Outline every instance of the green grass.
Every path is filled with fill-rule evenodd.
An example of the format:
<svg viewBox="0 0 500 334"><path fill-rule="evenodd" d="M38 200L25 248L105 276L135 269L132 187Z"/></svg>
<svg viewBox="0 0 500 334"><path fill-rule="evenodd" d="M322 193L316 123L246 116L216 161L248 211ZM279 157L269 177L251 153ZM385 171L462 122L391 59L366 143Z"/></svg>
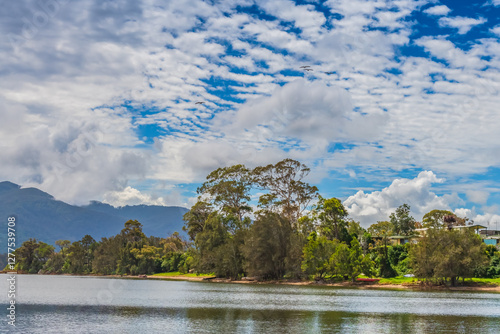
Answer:
<svg viewBox="0 0 500 334"><path fill-rule="evenodd" d="M383 284L381 285L388 284L415 284L420 280L417 278L396 277L394 278L381 278L378 284ZM483 285L496 285L500 286L500 278L491 279L487 278L468 278L464 280L466 285L471 282L478 283L476 284ZM459 286L460 284L461 286L462 280L461 279L457 282Z"/></svg>
<svg viewBox="0 0 500 334"><path fill-rule="evenodd" d="M472 278L472 281L479 284L489 285L490 284L496 285L500 285L500 278ZM470 281L470 279L466 279L466 282Z"/></svg>
<svg viewBox="0 0 500 334"><path fill-rule="evenodd" d="M408 277L398 276L400 277L388 278L381 278L379 282L379 284L383 284L381 285L388 284L408 284L417 283L418 281L418 279L413 277Z"/></svg>
<svg viewBox="0 0 500 334"><path fill-rule="evenodd" d="M400 277L388 278L380 278L378 284L383 285L388 285L392 284L396 285L407 284L417 284L419 281L419 279L414 277L408 277L398 276ZM175 276L184 277L213 277L214 275L213 273L203 274L199 274L189 273L183 274L179 272L169 272L165 273L157 273L152 276L165 277L171 277ZM473 278L471 279L466 279L465 281L466 285L471 282L471 281L480 285L495 285L500 286L500 278L491 279L487 278ZM368 276L361 275L358 277L366 277ZM459 284L462 283L460 279Z"/></svg>
<svg viewBox="0 0 500 334"><path fill-rule="evenodd" d="M151 275L154 276L167 277L172 276L191 277L208 277L215 276L212 274L199 274L189 273L183 274L179 272L168 272L166 273L159 273Z"/></svg>

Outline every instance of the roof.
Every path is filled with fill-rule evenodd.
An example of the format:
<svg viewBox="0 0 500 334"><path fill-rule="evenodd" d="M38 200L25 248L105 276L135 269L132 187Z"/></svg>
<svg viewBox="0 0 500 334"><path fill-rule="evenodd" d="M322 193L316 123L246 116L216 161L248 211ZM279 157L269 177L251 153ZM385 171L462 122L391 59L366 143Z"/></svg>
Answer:
<svg viewBox="0 0 500 334"><path fill-rule="evenodd" d="M481 229L485 229L488 227L481 225L476 224L474 225L457 226L453 226L453 228L466 228Z"/></svg>
<svg viewBox="0 0 500 334"><path fill-rule="evenodd" d="M412 238L419 237L419 235L413 235L405 236L398 235L394 236L390 236L387 238L392 239L408 239Z"/></svg>

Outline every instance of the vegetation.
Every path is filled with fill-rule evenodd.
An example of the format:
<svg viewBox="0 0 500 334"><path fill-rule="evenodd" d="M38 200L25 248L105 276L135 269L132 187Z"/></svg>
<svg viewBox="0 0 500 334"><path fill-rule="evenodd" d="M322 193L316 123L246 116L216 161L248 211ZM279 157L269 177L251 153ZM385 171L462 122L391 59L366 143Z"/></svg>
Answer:
<svg viewBox="0 0 500 334"><path fill-rule="evenodd" d="M143 233L141 223L135 220L128 220L118 235L96 241L88 234L78 241L58 240L55 247L33 239L28 240L16 250L17 268L20 272L37 273L105 274L134 275L154 274L163 276L192 275L207 273L233 280L248 276L262 280L299 279L346 281L354 282L359 277L382 276L381 284L392 282L414 282L421 279L431 283L456 285L460 279L472 278L493 279L500 277L500 257L497 248L484 245L479 237L466 228L455 229L456 226L464 226L469 222L445 210L433 210L423 216L423 226L427 227L427 232L419 237L416 228L422 226L410 214L410 205L402 204L384 221L375 222L366 230L357 222L349 218L347 210L338 198L324 198L318 194L318 190L304 181L310 170L298 161L286 159L275 164L251 169L241 165L220 168L210 173L198 190L198 200L184 216L185 224L184 229L190 241L183 239L177 232L165 238L147 236ZM251 197L259 193L257 207L251 208ZM406 240L404 244L394 244L394 240ZM415 278L402 276L414 273ZM419 242L406 242L410 238Z"/></svg>
<svg viewBox="0 0 500 334"><path fill-rule="evenodd" d="M395 212L390 215L390 222L392 230L396 235L402 235L406 236L411 235L415 227L415 220L410 214L410 207L408 204L404 204L397 208Z"/></svg>
<svg viewBox="0 0 500 334"><path fill-rule="evenodd" d="M427 234L415 245L410 250L410 260L414 274L418 277L426 279L431 279L445 284L448 279L454 287L459 277L464 279L473 277L477 268L486 265L487 261L486 246L479 237L469 230L461 231L454 229L429 229Z"/></svg>
<svg viewBox="0 0 500 334"><path fill-rule="evenodd" d="M108 238L103 238L100 242L96 242L91 236L87 235L80 240L72 243L67 240L57 240L56 245L60 248L58 253L53 246L31 239L25 242L15 251L16 259L16 269L21 272L32 273L60 274L64 273L79 274L124 274L128 275L149 274L164 271L180 271L185 273L189 268L189 254L187 250L187 242L181 238L177 232L165 239L153 237L147 238L142 231L142 226L138 221L130 220L125 223L124 229L118 235Z"/></svg>

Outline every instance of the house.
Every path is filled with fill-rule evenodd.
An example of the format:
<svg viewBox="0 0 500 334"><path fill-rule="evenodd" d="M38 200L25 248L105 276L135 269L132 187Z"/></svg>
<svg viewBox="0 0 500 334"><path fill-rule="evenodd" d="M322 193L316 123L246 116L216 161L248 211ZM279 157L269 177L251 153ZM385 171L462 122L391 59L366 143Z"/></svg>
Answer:
<svg viewBox="0 0 500 334"><path fill-rule="evenodd" d="M479 233L481 236L485 244L500 247L500 230L489 230L485 229L487 230L481 230Z"/></svg>
<svg viewBox="0 0 500 334"><path fill-rule="evenodd" d="M479 224L473 224L475 225L453 226L453 229L457 229L463 231L467 229L472 230L482 238L484 243L488 245L500 246L500 231L491 230L487 230L487 227ZM417 243L419 238L424 236L427 234L428 228L420 228L413 231L417 234L412 236L407 237L401 236L397 236L389 237L392 241L392 245L397 245L404 244L409 242L413 243Z"/></svg>
<svg viewBox="0 0 500 334"><path fill-rule="evenodd" d="M492 245L500 247L500 230L487 230L487 227L479 224L475 224L473 225L457 226L453 226L453 228L462 231L469 230L473 230L476 234L480 235L484 243L488 245ZM427 234L428 228L419 228L414 230L414 235L404 236L397 235L395 236L389 236L388 239L390 245L403 245L409 243L417 243L419 239ZM382 237L373 237L374 240L382 240Z"/></svg>
<svg viewBox="0 0 500 334"><path fill-rule="evenodd" d="M392 236L388 237L389 241L390 241L391 245L403 245L409 243L417 243L417 242L420 237L419 235L412 235L408 236Z"/></svg>
<svg viewBox="0 0 500 334"><path fill-rule="evenodd" d="M476 234L480 234L480 231L478 230L482 230L487 229L487 227L482 225L476 224L472 225L458 226L453 226L454 229L461 229L459 230L466 229L473 229Z"/></svg>

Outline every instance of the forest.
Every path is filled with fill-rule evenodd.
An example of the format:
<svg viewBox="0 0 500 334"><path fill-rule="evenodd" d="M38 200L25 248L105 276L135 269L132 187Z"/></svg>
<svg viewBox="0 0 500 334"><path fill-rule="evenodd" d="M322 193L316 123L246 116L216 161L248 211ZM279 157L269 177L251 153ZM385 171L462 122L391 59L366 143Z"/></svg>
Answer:
<svg viewBox="0 0 500 334"><path fill-rule="evenodd" d="M455 285L462 279L474 277L500 278L500 254L495 246L486 246L473 230L455 228L472 223L445 210L432 210L418 223L410 214L410 206L403 203L384 221L375 222L367 229L349 217L347 210L338 198L323 198L317 188L304 181L311 169L296 160L286 159L277 163L251 169L241 165L220 168L210 173L198 190L198 200L184 216L184 230L190 238L186 240L177 232L167 237L145 236L141 223L130 219L117 235L97 241L87 234L79 241L58 240L54 246L32 239L25 242L15 251L17 271L26 273L57 274L140 275L168 272L210 273L218 277L234 280L249 276L259 280L277 280L354 281L362 275L368 277L394 277L409 274L430 283ZM392 236L417 237L418 241L394 246ZM427 228L421 236L417 230Z"/></svg>

